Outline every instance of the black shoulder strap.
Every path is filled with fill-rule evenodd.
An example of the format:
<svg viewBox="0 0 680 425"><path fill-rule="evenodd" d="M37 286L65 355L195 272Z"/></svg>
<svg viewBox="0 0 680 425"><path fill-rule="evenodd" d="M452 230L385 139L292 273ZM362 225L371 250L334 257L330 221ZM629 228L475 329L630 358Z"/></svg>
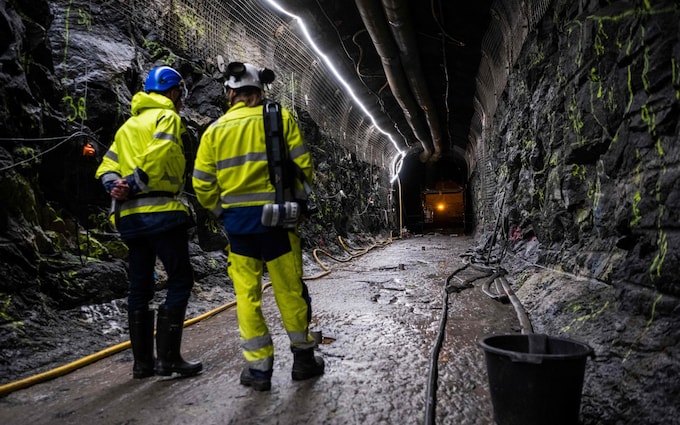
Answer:
<svg viewBox="0 0 680 425"><path fill-rule="evenodd" d="M281 108L279 104L270 100L265 100L263 107L263 115L267 150L267 154L270 180L276 190L276 203L284 203L286 196L286 190L291 187L290 173L288 169L289 165L289 155L287 147L284 140Z"/></svg>
<svg viewBox="0 0 680 425"><path fill-rule="evenodd" d="M283 130L281 108L280 104L265 98L263 109L263 113L267 150L268 163L270 179L276 190L276 203L282 203L287 200L293 200L295 189L294 185L296 178L304 185L307 191L308 186L305 175L302 170L290 157Z"/></svg>

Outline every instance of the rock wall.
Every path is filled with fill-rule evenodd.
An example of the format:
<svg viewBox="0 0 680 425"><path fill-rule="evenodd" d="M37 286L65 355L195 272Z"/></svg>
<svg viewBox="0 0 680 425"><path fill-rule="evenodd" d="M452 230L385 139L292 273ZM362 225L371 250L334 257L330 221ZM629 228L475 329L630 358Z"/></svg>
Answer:
<svg viewBox="0 0 680 425"><path fill-rule="evenodd" d="M483 139L498 169L496 202L502 221L502 245L509 248L505 258L513 270L513 278L537 332L573 337L591 344L597 354L589 363L584 390L583 412L585 424L641 424L680 423L680 385L675 377L680 373L680 251L678 182L680 175L680 8L675 1L583 1L557 0L547 12L541 26L531 33L513 70L490 129Z"/></svg>
<svg viewBox="0 0 680 425"><path fill-rule="evenodd" d="M94 4L90 2L29 0L25 2L2 2L2 66L0 70L1 88L0 132L5 138L0 150L4 196L2 208L3 232L8 238L7 249L25 251L28 263L39 263L39 253L54 254L56 241L75 254L80 254L77 233L89 230L106 230L106 211L110 201L93 175L117 129L129 115L130 99L141 87L146 73L153 65L168 64L180 70L187 80L191 92L182 113L189 131L184 143L190 168L202 131L225 110L221 75L199 58L192 58L163 44L152 18L168 13L160 2L145 9L150 18L147 25L132 26L127 16L111 4ZM390 206L388 176L384 171L363 162L322 133L306 112L298 110L299 121L308 145L313 153L320 178L314 189L313 198L320 212L304 226L308 239L333 241L338 234L346 236L350 233L378 233L390 227L390 219L385 213ZM83 148L89 142L95 149L95 156L83 156ZM185 195L192 198L192 189L188 184ZM337 195L342 188L344 196Z"/></svg>
<svg viewBox="0 0 680 425"><path fill-rule="evenodd" d="M225 110L221 74L203 60L166 46L154 23L158 17L167 13L167 2L150 2L143 12L149 16L146 24L137 26L111 2L26 0L21 2L0 0L0 211L0 358L0 376L11 377L41 370L42 363L31 362L38 352L54 350L52 361L62 362L84 354L55 339L48 324L64 310L125 297L127 285L126 249L107 222L110 200L93 174L119 127L129 115L131 96L142 88L144 76L153 66L164 64L176 67L184 75L191 93L182 112L188 131L184 144L190 172L202 131ZM387 213L390 204L388 174L363 162L321 132L305 111L295 111L321 177L314 187L313 199L319 212L301 226L305 249L320 247L335 253L343 251L336 236L343 236L352 247L371 243L373 238L385 238L391 223ZM210 293L209 287L231 285L226 275L226 259L206 256L206 252L221 249L213 243L220 235L206 234L206 227L198 225L190 247L197 285L196 293ZM82 154L88 144L96 150L93 156ZM200 225L208 216L196 206ZM191 201L195 200L189 183L185 195ZM346 196L337 195L342 187ZM100 347L109 343L102 338Z"/></svg>

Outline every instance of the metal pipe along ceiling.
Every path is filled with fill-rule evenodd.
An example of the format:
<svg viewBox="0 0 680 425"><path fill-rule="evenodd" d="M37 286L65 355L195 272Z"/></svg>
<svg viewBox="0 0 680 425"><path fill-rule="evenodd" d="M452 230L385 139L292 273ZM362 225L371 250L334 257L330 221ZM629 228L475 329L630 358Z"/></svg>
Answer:
<svg viewBox="0 0 680 425"><path fill-rule="evenodd" d="M426 78L423 72L414 28L408 14L407 3L403 0L382 0L383 7L393 36L400 51L401 60L412 93L425 114L425 118L429 127L434 150L431 161L437 161L441 155L442 133L439 118L426 83Z"/></svg>
<svg viewBox="0 0 680 425"><path fill-rule="evenodd" d="M419 158L423 162L433 159L433 144L425 129L425 125L421 117L421 110L413 94L407 73L409 67L402 65L402 48L397 46L384 14L384 9L379 6L379 0L354 0L360 13L363 22L381 59L382 65L391 90L403 111L405 117L416 138L422 144L423 152ZM440 150L435 145L435 154L439 157Z"/></svg>
<svg viewBox="0 0 680 425"><path fill-rule="evenodd" d="M334 30L333 26L320 19L321 11L316 9L322 7L314 0L278 0L277 3L282 5L288 12L300 18L305 25L310 39L334 66L339 75L350 75L356 70L347 64L345 55L336 48L337 34ZM404 136L399 137L389 129L395 124L378 106L373 95L368 93L358 80L352 78L343 81L353 94L354 98L365 110L369 112L370 118L378 127L392 138L399 141L399 150L410 148ZM247 0L240 0L235 3L258 3ZM350 130L345 127L341 131L347 130L349 135ZM292 26L298 26L293 21Z"/></svg>

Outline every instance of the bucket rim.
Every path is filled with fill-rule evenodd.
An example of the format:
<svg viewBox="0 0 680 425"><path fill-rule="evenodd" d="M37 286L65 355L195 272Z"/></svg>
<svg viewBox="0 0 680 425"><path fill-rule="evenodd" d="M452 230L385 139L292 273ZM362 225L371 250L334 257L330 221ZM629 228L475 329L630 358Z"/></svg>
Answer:
<svg viewBox="0 0 680 425"><path fill-rule="evenodd" d="M513 361L518 361L532 363L539 363L543 360L551 359L556 360L579 359L591 356L593 355L593 349L587 343L566 337L553 336L545 334L533 334L544 336L552 340L557 340L570 343L581 348L580 352L570 353L539 353L519 352L495 347L489 344L489 340L500 337L520 338L528 338L530 334L493 334L481 337L478 341L479 346L486 352L508 357Z"/></svg>

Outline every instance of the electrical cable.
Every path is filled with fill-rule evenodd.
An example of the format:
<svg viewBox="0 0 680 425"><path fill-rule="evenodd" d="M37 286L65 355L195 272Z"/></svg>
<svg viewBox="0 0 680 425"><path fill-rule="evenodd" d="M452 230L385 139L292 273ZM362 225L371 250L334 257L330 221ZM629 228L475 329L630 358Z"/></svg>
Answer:
<svg viewBox="0 0 680 425"><path fill-rule="evenodd" d="M68 136L52 138L38 138L34 139L14 138L1 138L0 140L5 141L42 141L64 139L54 146L38 154L24 160L15 163L6 167L0 168L0 172L8 170L19 166L25 163L32 161L41 157L55 149L63 144L76 137L81 136L87 136L87 133L81 131L77 131Z"/></svg>
<svg viewBox="0 0 680 425"><path fill-rule="evenodd" d="M458 292L473 286L471 282L481 279L488 278L482 286L482 293L500 302L511 302L516 312L523 333L534 333L528 316L504 276L508 273L498 265L494 268L490 265L492 252L497 239L497 234L501 229L501 214L499 213L492 238L489 242L489 246L483 264L478 263L473 255L464 256L469 257L465 265L452 273L448 278L444 289L442 315L435 345L431 353L429 374L425 405L426 406L425 425L434 425L436 409L436 397L438 374L438 358L444 338L448 313L448 300L450 292ZM451 279L468 267L483 273L483 275L464 280L462 285L458 286L450 285ZM489 287L493 282L496 286L497 294L492 294ZM507 248L506 242L501 258L493 263L500 264ZM503 194L502 209L505 197ZM486 245L482 251L486 251Z"/></svg>
<svg viewBox="0 0 680 425"><path fill-rule="evenodd" d="M448 312L448 291L443 290L442 311L436 342L430 357L430 368L426 398L426 409L425 424L433 424L436 410L436 395L438 376L438 361L439 355L443 341Z"/></svg>
<svg viewBox="0 0 680 425"><path fill-rule="evenodd" d="M434 5L434 0L431 0L430 7L431 5L431 12L432 16L440 30L443 36L444 36L455 44L459 47L465 47L466 45L465 43L455 38L448 34L446 30L442 25L435 12ZM441 8L441 2L439 2L440 10ZM441 14L441 9L440 12Z"/></svg>

